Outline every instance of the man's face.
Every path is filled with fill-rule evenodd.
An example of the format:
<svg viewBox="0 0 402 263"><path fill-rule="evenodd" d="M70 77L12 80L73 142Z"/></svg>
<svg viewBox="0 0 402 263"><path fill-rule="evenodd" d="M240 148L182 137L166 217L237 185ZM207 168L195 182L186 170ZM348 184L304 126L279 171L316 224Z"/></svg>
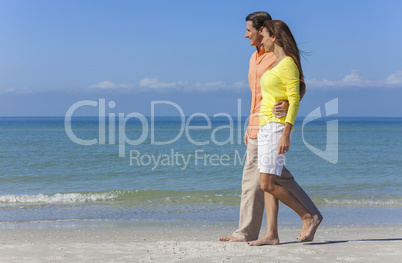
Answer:
<svg viewBox="0 0 402 263"><path fill-rule="evenodd" d="M246 28L246 32L245 37L250 39L250 45L253 46L258 46L261 44L262 36L260 30L257 30L253 25L251 21L247 21Z"/></svg>

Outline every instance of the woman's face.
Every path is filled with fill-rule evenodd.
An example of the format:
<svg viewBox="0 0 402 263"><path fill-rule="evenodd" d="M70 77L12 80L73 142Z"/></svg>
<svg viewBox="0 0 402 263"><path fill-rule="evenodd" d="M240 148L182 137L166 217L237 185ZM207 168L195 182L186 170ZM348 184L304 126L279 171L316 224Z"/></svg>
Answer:
<svg viewBox="0 0 402 263"><path fill-rule="evenodd" d="M262 33L262 38L263 36L262 43L265 49L265 53L270 52L273 50L274 40L275 42L275 37L270 35L267 29L264 26Z"/></svg>

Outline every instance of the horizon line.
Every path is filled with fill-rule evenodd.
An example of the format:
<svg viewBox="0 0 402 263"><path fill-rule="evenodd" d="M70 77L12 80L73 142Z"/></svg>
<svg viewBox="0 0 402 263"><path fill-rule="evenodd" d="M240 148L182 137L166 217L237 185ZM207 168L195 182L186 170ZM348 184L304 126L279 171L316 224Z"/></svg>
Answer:
<svg viewBox="0 0 402 263"><path fill-rule="evenodd" d="M32 115L17 115L1 116L0 114L0 118L65 118L65 116L57 115L58 116ZM332 118L330 119L337 118L402 118L402 116L324 116L320 118ZM75 118L91 118L108 117L108 115L101 116L91 115L82 115L77 116L72 116ZM154 117L175 117L177 118L182 116L176 115L159 115ZM250 116L246 115L247 116L229 115L232 117L236 117L247 118ZM216 118L226 118L223 116L219 116L215 117L211 115L207 115L207 117ZM296 119L299 118L305 118L308 116L297 116ZM152 116L147 115L143 117L149 118L153 117ZM185 118L191 117L191 115L186 115ZM202 116L198 116L196 117L201 117L202 119Z"/></svg>

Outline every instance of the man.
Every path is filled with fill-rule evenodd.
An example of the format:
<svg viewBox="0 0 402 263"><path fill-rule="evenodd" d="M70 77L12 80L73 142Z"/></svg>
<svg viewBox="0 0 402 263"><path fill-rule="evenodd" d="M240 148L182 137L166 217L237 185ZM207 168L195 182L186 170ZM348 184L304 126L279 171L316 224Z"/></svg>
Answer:
<svg viewBox="0 0 402 263"><path fill-rule="evenodd" d="M278 244L276 229L269 227L275 225L272 220L277 220L278 206L278 200L271 195L264 195L264 193L259 187L259 182L260 176L258 166L258 147L257 136L259 128L259 114L262 97L261 93L260 80L262 76L274 62L276 58L273 53L265 53L265 50L261 43L262 40L261 29L266 20L271 20L271 16L265 12L256 12L246 16L246 38L250 39L250 45L255 46L257 50L251 55L249 66L249 83L252 94L250 116L246 133L244 137L244 141L247 147L247 154L246 161L243 172L239 227L231 236L218 238L220 241L235 242L243 242L257 240L260 231L265 202L268 227L267 234L261 244ZM310 213L322 216L309 197L297 183L290 172L284 166L281 176L277 178L277 183L289 190ZM273 112L278 117L286 116L287 109L289 105L288 102L282 101L274 105ZM305 85L302 79L300 86L300 98L302 98L305 92Z"/></svg>

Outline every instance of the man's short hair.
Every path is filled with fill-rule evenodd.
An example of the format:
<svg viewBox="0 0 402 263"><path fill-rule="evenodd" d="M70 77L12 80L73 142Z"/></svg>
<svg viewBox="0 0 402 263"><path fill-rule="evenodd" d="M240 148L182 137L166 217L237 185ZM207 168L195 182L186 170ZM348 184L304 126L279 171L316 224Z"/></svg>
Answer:
<svg viewBox="0 0 402 263"><path fill-rule="evenodd" d="M266 20L272 20L271 15L264 11L259 11L250 14L246 17L246 21L251 21L254 28L255 28L258 30L261 28Z"/></svg>

